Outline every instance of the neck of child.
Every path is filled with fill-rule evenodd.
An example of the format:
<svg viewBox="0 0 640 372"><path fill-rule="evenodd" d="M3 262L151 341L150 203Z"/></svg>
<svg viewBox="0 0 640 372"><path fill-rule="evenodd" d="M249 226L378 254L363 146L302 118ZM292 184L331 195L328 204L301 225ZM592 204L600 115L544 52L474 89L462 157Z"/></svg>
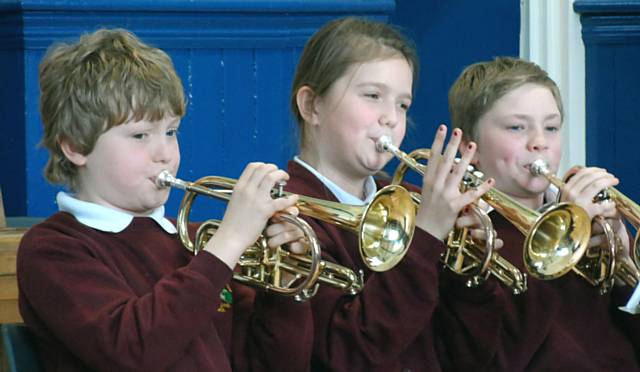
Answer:
<svg viewBox="0 0 640 372"><path fill-rule="evenodd" d="M363 200L365 199L365 194L364 187L367 177L354 177L347 172L343 171L338 167L318 156L311 151L306 150L302 150L299 156L299 158L312 167L319 173L337 185L346 192Z"/></svg>
<svg viewBox="0 0 640 372"><path fill-rule="evenodd" d="M84 192L80 190L76 190L75 194L73 196L78 200L98 205L117 211L129 214L135 217L147 217L151 215L155 209L140 209L142 210L125 209L117 206L93 194L88 192Z"/></svg>
<svg viewBox="0 0 640 372"><path fill-rule="evenodd" d="M522 205L530 209L534 210L538 210L543 205L544 199L544 194L535 195L533 196L525 196L508 194L508 196Z"/></svg>

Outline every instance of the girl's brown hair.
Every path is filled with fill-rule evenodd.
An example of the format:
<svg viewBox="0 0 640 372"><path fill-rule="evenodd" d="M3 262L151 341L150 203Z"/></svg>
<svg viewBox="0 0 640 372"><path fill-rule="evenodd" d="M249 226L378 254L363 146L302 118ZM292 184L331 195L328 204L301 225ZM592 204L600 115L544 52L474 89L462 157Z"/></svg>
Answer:
<svg viewBox="0 0 640 372"><path fill-rule="evenodd" d="M380 59L384 59L399 56L405 58L413 70L414 87L417 80L419 65L417 54L414 46L402 33L389 24L355 17L347 17L334 20L326 24L312 36L306 44L296 70L291 93L291 107L300 128L300 142L303 147L305 139L305 125L297 104L296 95L300 88L307 86L314 92L316 96L322 97L336 80L343 76L352 65Z"/></svg>

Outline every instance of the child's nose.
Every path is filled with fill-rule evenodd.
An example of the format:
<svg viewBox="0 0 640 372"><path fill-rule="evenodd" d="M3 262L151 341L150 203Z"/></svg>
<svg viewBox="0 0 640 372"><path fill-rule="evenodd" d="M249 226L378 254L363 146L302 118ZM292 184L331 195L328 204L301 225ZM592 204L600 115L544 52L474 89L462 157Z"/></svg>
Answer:
<svg viewBox="0 0 640 372"><path fill-rule="evenodd" d="M532 137L529 142L528 146L530 151L536 152L543 151L548 149L548 145L545 137L542 133L536 132Z"/></svg>
<svg viewBox="0 0 640 372"><path fill-rule="evenodd" d="M154 161L159 162L166 163L170 161L173 153L172 150L172 144L168 143L168 141L160 140L156 145L154 149L153 156Z"/></svg>
<svg viewBox="0 0 640 372"><path fill-rule="evenodd" d="M392 110L386 110L382 113L380 114L379 119L379 124L383 126L395 127L397 125L398 121L398 114L395 109L390 109Z"/></svg>

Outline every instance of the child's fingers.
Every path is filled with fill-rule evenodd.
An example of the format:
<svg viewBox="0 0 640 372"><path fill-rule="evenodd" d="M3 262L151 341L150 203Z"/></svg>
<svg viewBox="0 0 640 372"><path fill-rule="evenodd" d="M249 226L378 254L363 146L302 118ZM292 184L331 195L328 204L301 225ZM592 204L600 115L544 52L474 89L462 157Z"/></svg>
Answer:
<svg viewBox="0 0 640 372"><path fill-rule="evenodd" d="M299 214L299 209L295 206L291 206L293 207L289 207L284 210L283 211L283 212L293 216L298 216ZM297 204L297 200L299 199L299 196L297 195L291 195L291 197L295 198Z"/></svg>
<svg viewBox="0 0 640 372"><path fill-rule="evenodd" d="M265 230L265 235L268 237L272 237L282 233L287 229L286 224L282 222L273 222L267 226ZM274 220L275 218L271 219Z"/></svg>
<svg viewBox="0 0 640 372"><path fill-rule="evenodd" d="M587 167L583 168L573 168L566 174L572 174L567 181L566 180L567 184L573 183L584 182L589 182L584 180L589 178L593 176L593 174L602 173L606 173L605 169L597 167Z"/></svg>
<svg viewBox="0 0 640 372"><path fill-rule="evenodd" d="M563 189L563 200L575 200L586 194L591 198L601 191L602 189L616 185L618 181L615 177L604 170L605 169L594 167L584 168L579 170L567 181L565 186Z"/></svg>
<svg viewBox="0 0 640 372"><path fill-rule="evenodd" d="M443 124L439 126L433 141L431 147L432 156L437 154L438 155L442 153L442 151L447 132L447 127Z"/></svg>
<svg viewBox="0 0 640 372"><path fill-rule="evenodd" d="M463 152L459 162L454 165L454 169L452 175L452 179L456 184L460 184L474 155L476 146L475 143L471 142L466 147L467 151Z"/></svg>
<svg viewBox="0 0 640 372"><path fill-rule="evenodd" d="M264 164L265 163L257 162L252 162L247 165L239 177L235 186L236 189L243 188L244 188L252 177L256 170Z"/></svg>
<svg viewBox="0 0 640 372"><path fill-rule="evenodd" d="M470 229L468 230L470 234L474 241L483 243L483 245L486 240L486 235L484 229L480 228L476 228L474 229ZM496 233L494 230L494 237Z"/></svg>
<svg viewBox="0 0 640 372"><path fill-rule="evenodd" d="M441 153L446 135L447 131L447 127L443 124L439 126L431 146L431 152L425 174L423 176L423 185L429 184L430 180L434 179L440 163L442 157Z"/></svg>
<svg viewBox="0 0 640 372"><path fill-rule="evenodd" d="M308 252L309 250L309 246L301 240L299 240L289 244L287 247L289 251L295 254L304 254Z"/></svg>
<svg viewBox="0 0 640 372"><path fill-rule="evenodd" d="M591 229L592 235L596 235L604 233L604 230L601 224L599 223L592 223L592 231Z"/></svg>
<svg viewBox="0 0 640 372"><path fill-rule="evenodd" d="M461 214L456 220L456 224L454 225L458 228L470 228L475 226L476 227L480 225L480 222L478 218L473 214Z"/></svg>
<svg viewBox="0 0 640 372"><path fill-rule="evenodd" d="M256 192L261 195L271 195L272 191L277 187L279 182L285 182L289 179L289 175L285 171L275 168L275 164L273 168L264 174L260 182L257 186Z"/></svg>
<svg viewBox="0 0 640 372"><path fill-rule="evenodd" d="M296 242L304 237L303 231L291 224L288 224L276 229L280 231L275 235L269 236L267 242L269 246L273 248L286 244ZM271 225L270 228L276 225ZM270 231L276 230L275 228Z"/></svg>
<svg viewBox="0 0 640 372"><path fill-rule="evenodd" d="M453 208L460 210L465 206L472 203L483 195L495 185L495 181L492 177L484 182L476 188L470 189L465 192L453 203L452 202Z"/></svg>
<svg viewBox="0 0 640 372"><path fill-rule="evenodd" d="M248 180L247 187L251 192L264 193L265 191L263 185L265 183L265 179L269 179L270 175L278 170L277 166L273 164L263 164L259 166ZM269 192L269 194L271 190L271 186Z"/></svg>
<svg viewBox="0 0 640 372"><path fill-rule="evenodd" d="M618 183L616 178L611 175L607 173L596 173L598 174L593 174L589 177L585 177L581 179L577 182L567 185L568 188L574 191L577 195L586 194L592 198L596 196L599 192L606 188L616 185Z"/></svg>
<svg viewBox="0 0 640 372"><path fill-rule="evenodd" d="M604 234L600 234L596 235L592 235L589 241L588 246L589 247L598 247L602 245L603 245L606 240Z"/></svg>
<svg viewBox="0 0 640 372"><path fill-rule="evenodd" d="M619 215L615 202L614 202L610 200L606 200L598 203L597 204L599 208L598 215L605 217L610 219L615 218Z"/></svg>
<svg viewBox="0 0 640 372"><path fill-rule="evenodd" d="M454 163L461 139L461 132L459 128L454 129L451 137L445 149L444 153L441 158L440 162L437 167L435 175L436 179L433 181L445 183L448 180L452 170Z"/></svg>
<svg viewBox="0 0 640 372"><path fill-rule="evenodd" d="M298 195L293 194L285 197L278 198L274 199L270 202L271 212L272 215L279 211L282 211L295 206L299 198Z"/></svg>

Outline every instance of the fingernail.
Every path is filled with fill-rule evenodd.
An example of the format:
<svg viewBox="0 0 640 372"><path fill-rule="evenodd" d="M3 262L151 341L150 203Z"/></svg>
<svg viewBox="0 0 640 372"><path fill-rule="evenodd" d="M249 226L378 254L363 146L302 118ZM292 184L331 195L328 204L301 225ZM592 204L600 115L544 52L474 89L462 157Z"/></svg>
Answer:
<svg viewBox="0 0 640 372"><path fill-rule="evenodd" d="M440 125L438 130L441 132L445 130L447 128L443 125Z"/></svg>
<svg viewBox="0 0 640 372"><path fill-rule="evenodd" d="M457 137L458 135L459 137L460 131L457 129L455 129L453 132L453 136Z"/></svg>
<svg viewBox="0 0 640 372"><path fill-rule="evenodd" d="M472 143L471 143L466 147L470 150L474 148L474 144Z"/></svg>

